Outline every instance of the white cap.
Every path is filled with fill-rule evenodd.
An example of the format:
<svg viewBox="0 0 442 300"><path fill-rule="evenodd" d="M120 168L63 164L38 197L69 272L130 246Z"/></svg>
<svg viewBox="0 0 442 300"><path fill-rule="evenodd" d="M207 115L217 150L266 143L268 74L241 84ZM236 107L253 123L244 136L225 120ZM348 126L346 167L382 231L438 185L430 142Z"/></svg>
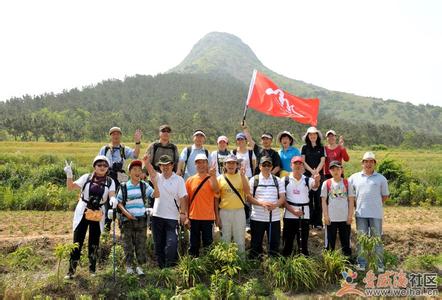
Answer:
<svg viewBox="0 0 442 300"><path fill-rule="evenodd" d="M221 142L219 141L223 141L228 144L228 138L225 136L219 136L217 140L217 144Z"/></svg>
<svg viewBox="0 0 442 300"><path fill-rule="evenodd" d="M201 135L205 137L206 137L205 133L201 130L197 130L193 133L193 137L195 137L197 135Z"/></svg>
<svg viewBox="0 0 442 300"><path fill-rule="evenodd" d="M361 161L368 160L372 160L376 161L375 156L376 155L372 152L365 152Z"/></svg>
<svg viewBox="0 0 442 300"><path fill-rule="evenodd" d="M109 167L110 165L109 161L107 157L103 155L99 155L94 158L92 166L94 167L96 162L99 161L105 161L108 165Z"/></svg>
<svg viewBox="0 0 442 300"><path fill-rule="evenodd" d="M198 153L200 154L197 154L194 160L196 162L198 160L207 160L208 162L208 159L206 155L202 153Z"/></svg>
<svg viewBox="0 0 442 300"><path fill-rule="evenodd" d="M335 136L336 136L336 132L333 130L328 130L326 134L326 138L330 133L333 134Z"/></svg>

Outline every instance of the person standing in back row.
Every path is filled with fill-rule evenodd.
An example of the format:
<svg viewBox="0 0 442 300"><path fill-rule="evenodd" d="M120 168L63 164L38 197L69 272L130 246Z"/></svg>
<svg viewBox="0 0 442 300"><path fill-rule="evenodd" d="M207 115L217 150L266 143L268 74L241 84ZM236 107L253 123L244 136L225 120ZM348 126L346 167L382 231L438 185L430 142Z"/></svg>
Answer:
<svg viewBox="0 0 442 300"><path fill-rule="evenodd" d="M217 140L217 143L218 149L214 151L211 153L209 158L212 163L215 164L216 168L216 177L220 176L223 172L223 163L225 159L230 153L227 148L229 143L228 138L225 136L219 136Z"/></svg>
<svg viewBox="0 0 442 300"><path fill-rule="evenodd" d="M159 126L159 140L153 143L151 143L146 151L150 159L150 162L153 166L156 172L161 172L160 167L158 163L160 159L163 155L167 155L172 158L173 166L173 172L176 172L179 158L178 150L176 145L170 142L170 138L172 130L170 126L166 124Z"/></svg>
<svg viewBox="0 0 442 300"><path fill-rule="evenodd" d="M203 131L198 129L194 131L193 136L193 140L194 144L188 147L183 149L180 155L179 160L178 166L176 174L180 176L183 176L184 180L197 173L196 166L194 161L196 156L199 154L204 154L208 160L209 166L211 163L208 150L204 146L205 141L207 137Z"/></svg>
<svg viewBox="0 0 442 300"><path fill-rule="evenodd" d="M261 135L261 141L262 147L256 144L250 134L248 127L244 122L242 125L243 131L246 136L248 142L250 147L252 148L255 155L257 161L260 161L262 157L270 157L272 161L272 167L271 174L272 174L278 177L281 169L281 162L279 154L271 148L272 144L273 136L270 132L266 132ZM254 171L254 175L260 174L260 168L258 165Z"/></svg>
<svg viewBox="0 0 442 300"><path fill-rule="evenodd" d="M333 177L330 172L329 165L331 161L339 161L342 165L342 161L348 162L350 158L344 145L344 139L341 135L339 139L339 144L336 143L336 133L333 129L326 132L327 145L325 147L326 157L324 169L325 179L328 179ZM342 171L342 177L344 177L344 173Z"/></svg>
<svg viewBox="0 0 442 300"><path fill-rule="evenodd" d="M318 173L321 177L321 185L324 179L323 169L325 162L325 150L321 142L322 136L319 130L314 127L309 127L306 133L303 137L305 143L302 147L301 154L304 161L305 172L304 175L308 177L313 177ZM313 210L310 218L311 225L317 229L322 229L322 213L320 193L321 193L320 189L314 191L310 191L309 195L310 203L310 207Z"/></svg>

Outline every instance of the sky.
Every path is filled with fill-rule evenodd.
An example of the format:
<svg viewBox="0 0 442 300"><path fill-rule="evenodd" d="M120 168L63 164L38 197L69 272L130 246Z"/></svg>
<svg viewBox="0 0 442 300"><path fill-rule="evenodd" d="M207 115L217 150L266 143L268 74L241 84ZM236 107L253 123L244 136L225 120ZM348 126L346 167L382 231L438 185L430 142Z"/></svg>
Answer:
<svg viewBox="0 0 442 300"><path fill-rule="evenodd" d="M27 94L33 96L48 92L60 93L64 90L92 85L107 79L120 79L137 74L152 75L165 72L179 64L190 51L193 45L206 34L213 31L227 32L236 35L249 45L264 65L280 74L332 90L419 104L442 105L442 1L434 0L380 0L361 1L355 0L264 1L258 0L188 1L146 1L78 0L74 1L46 0L32 1L15 0L0 2L0 101Z"/></svg>

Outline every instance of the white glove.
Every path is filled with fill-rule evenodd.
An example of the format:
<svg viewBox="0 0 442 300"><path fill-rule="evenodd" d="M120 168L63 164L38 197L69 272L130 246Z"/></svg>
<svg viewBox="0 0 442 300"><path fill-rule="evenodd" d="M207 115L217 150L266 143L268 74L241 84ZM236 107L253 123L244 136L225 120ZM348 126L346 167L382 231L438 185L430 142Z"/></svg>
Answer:
<svg viewBox="0 0 442 300"><path fill-rule="evenodd" d="M110 196L110 200L109 202L110 206L114 209L117 208L118 202L118 200L114 197L116 196L112 196L111 198Z"/></svg>
<svg viewBox="0 0 442 300"><path fill-rule="evenodd" d="M65 159L65 163L64 172L66 173L66 177L71 179L73 178L72 165L72 160L68 165L68 163Z"/></svg>

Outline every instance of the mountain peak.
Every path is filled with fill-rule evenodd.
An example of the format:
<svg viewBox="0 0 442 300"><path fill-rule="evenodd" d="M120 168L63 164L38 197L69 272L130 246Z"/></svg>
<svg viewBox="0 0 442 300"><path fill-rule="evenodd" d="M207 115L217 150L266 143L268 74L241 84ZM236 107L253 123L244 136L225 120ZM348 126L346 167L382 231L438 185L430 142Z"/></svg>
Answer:
<svg viewBox="0 0 442 300"><path fill-rule="evenodd" d="M195 44L190 52L179 65L168 71L176 73L227 73L244 82L249 82L253 69L257 68L262 69L262 64L249 46L243 42L240 38L232 34L221 32L212 32L207 34Z"/></svg>

